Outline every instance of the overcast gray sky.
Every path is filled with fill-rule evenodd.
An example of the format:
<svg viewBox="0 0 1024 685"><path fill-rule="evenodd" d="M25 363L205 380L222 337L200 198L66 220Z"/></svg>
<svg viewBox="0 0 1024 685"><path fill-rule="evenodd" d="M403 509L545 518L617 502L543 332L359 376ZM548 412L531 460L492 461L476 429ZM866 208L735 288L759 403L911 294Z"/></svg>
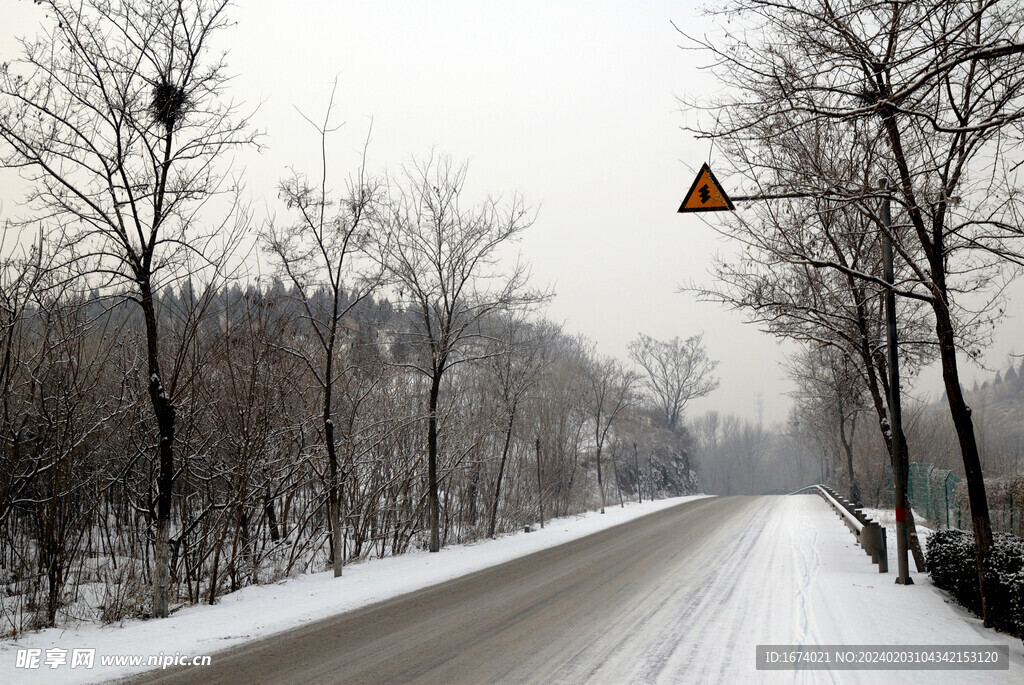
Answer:
<svg viewBox="0 0 1024 685"><path fill-rule="evenodd" d="M368 165L374 171L394 170L414 155L423 157L433 149L470 162L469 190L476 195L521 193L539 212L521 247L538 284L552 284L557 293L547 315L596 341L601 352L625 358L625 345L640 331L659 338L703 333L712 358L719 359L720 390L691 407L691 415L712 408L756 418L756 396L762 394L765 423L784 419L789 407L779 345L734 314L675 291L682 282L707 281L708 260L718 251L731 252L699 216L674 213L709 149L680 130L679 96L709 94L716 85L695 67L696 55L678 49L679 37L669 21L698 34L709 28L692 1L405 1L250 0L232 9L238 26L219 37L235 79L231 95L258 109L253 122L266 133L264 153L238 159L260 216L278 210L274 186L289 166L317 172L317 138L295 109L320 119L337 75L336 118L346 125L332 137L330 168L339 189L354 165L373 119ZM27 1L0 0L0 60L13 58L13 36L34 32L42 12ZM989 362L1002 369L1015 337L1006 329L989 355ZM9 176L0 176L1 212L12 215L18 210ZM921 387L939 393L938 374L929 372Z"/></svg>

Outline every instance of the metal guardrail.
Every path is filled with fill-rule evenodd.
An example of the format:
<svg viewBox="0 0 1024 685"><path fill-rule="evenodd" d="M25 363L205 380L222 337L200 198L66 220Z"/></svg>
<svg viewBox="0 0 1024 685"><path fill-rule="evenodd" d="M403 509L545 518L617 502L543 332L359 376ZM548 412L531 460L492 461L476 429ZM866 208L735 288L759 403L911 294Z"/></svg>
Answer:
<svg viewBox="0 0 1024 685"><path fill-rule="evenodd" d="M877 564L880 573L888 573L887 544L886 529L878 523L873 521L858 508L830 488L820 484L806 487L789 494L816 493L823 497L835 511L854 535L860 545L871 557L873 563Z"/></svg>

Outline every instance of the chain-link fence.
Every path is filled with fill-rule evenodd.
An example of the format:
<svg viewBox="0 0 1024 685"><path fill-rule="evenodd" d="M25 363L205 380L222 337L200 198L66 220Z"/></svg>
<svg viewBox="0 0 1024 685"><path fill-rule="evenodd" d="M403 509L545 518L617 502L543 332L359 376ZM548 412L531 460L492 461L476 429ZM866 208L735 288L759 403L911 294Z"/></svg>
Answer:
<svg viewBox="0 0 1024 685"><path fill-rule="evenodd" d="M947 469L938 468L928 463L912 462L909 466L908 483L908 499L915 511L940 528L960 528L962 523L961 510L956 496L957 485L961 479L953 472Z"/></svg>
<svg viewBox="0 0 1024 685"><path fill-rule="evenodd" d="M909 466L907 488L908 500L914 511L938 528L953 528L971 530L970 508L966 481L950 470L937 467L930 463L912 462ZM995 532L1009 532L1024 537L1024 475L984 479L992 527ZM891 469L886 468L887 491L891 504L892 482Z"/></svg>
<svg viewBox="0 0 1024 685"><path fill-rule="evenodd" d="M1024 476L1014 476L990 479L985 479L986 492L992 529L997 532L1009 532L1024 538ZM962 528L966 530L971 529L969 498L965 481L961 481L957 489L956 497L959 508L965 513Z"/></svg>

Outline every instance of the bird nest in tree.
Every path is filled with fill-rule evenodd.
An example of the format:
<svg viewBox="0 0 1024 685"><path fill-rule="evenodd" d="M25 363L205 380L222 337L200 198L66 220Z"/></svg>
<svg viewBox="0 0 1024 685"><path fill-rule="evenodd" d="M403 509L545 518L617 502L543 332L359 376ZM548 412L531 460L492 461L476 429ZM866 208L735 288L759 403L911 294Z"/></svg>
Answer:
<svg viewBox="0 0 1024 685"><path fill-rule="evenodd" d="M153 87L152 98L150 109L157 122L165 126L168 130L173 129L183 113L187 103L187 99L184 89L174 84L165 81L161 81Z"/></svg>

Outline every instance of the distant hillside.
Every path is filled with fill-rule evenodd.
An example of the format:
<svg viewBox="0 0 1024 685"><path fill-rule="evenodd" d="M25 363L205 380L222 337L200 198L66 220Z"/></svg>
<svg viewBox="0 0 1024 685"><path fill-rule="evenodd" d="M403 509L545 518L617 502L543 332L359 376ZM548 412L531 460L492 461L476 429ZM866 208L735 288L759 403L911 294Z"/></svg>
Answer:
<svg viewBox="0 0 1024 685"><path fill-rule="evenodd" d="M1024 417L1024 361L1018 368L1013 365L1004 370L995 372L994 376L981 382L976 382L969 388L965 388L966 397L968 402L976 412L984 407L991 420L999 422L1006 421L1014 421L1019 424ZM941 400L945 404L945 394Z"/></svg>
<svg viewBox="0 0 1024 685"><path fill-rule="evenodd" d="M992 468L985 471L994 475L1006 475L1024 470L1024 362L997 372L982 382L974 382L970 388L964 388L967 402L971 408L984 463ZM935 415L941 415L946 409L946 398L945 393L931 408Z"/></svg>

